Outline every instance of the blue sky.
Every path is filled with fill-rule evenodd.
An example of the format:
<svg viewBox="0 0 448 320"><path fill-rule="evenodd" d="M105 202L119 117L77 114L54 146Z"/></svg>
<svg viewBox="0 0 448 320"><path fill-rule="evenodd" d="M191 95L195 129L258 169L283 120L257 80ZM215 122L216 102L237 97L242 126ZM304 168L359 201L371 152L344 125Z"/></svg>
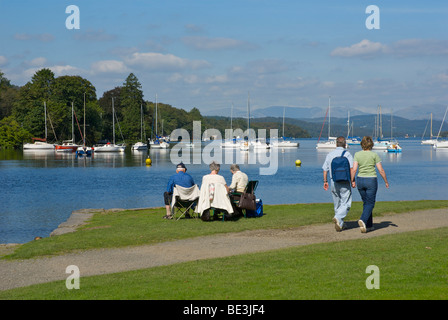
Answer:
<svg viewBox="0 0 448 320"><path fill-rule="evenodd" d="M448 104L448 1L390 1L368 0L333 1L235 0L200 0L128 1L102 0L6 1L0 0L0 69L13 84L23 85L41 68L50 68L57 75L79 75L91 81L96 88L98 98L104 92L122 84L131 71L141 81L145 100L154 101L156 93L159 101L188 110L197 106L203 113L230 107L245 109L249 91L252 109L274 106L307 107L313 106L324 107L328 104L328 96L332 96L332 106L345 106L375 113L378 105L396 110L415 105ZM370 4L379 7L380 30L366 29L366 9ZM67 29L65 23L69 14L64 12L69 5L77 5L80 11L80 29Z"/></svg>

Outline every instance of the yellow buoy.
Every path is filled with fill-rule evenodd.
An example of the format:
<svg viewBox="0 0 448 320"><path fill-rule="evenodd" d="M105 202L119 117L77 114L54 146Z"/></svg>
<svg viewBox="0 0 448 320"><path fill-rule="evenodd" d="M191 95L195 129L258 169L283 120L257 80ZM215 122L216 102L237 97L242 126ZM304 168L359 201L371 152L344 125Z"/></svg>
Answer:
<svg viewBox="0 0 448 320"><path fill-rule="evenodd" d="M301 160L296 160L295 163L296 166L301 166Z"/></svg>
<svg viewBox="0 0 448 320"><path fill-rule="evenodd" d="M148 157L146 160L146 165L150 166L152 164L152 160Z"/></svg>

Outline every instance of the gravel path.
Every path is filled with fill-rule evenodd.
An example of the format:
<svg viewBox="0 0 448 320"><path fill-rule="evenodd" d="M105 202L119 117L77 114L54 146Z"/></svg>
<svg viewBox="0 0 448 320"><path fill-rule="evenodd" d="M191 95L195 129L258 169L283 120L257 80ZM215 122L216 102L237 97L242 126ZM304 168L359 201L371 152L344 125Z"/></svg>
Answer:
<svg viewBox="0 0 448 320"><path fill-rule="evenodd" d="M152 245L112 249L100 249L74 253L60 256L11 261L0 260L0 291L34 284L67 279L66 267L70 265L75 265L79 267L81 277L154 267L195 260L222 257L312 244L320 243L369 238L383 235L443 227L448 227L448 209L434 209L374 218L375 230L365 234L361 234L356 221L350 221L346 222L348 229L341 232L336 232L333 223L280 230L259 230L195 238L168 242Z"/></svg>

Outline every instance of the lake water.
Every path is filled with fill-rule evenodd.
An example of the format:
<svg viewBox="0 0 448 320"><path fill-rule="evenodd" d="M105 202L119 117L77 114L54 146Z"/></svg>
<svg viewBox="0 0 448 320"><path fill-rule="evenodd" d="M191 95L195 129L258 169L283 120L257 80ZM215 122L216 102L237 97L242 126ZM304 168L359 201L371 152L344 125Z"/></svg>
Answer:
<svg viewBox="0 0 448 320"><path fill-rule="evenodd" d="M52 152L43 152L0 150L0 243L22 243L30 241L36 236L47 237L61 223L67 220L73 210L87 208L140 208L164 206L163 196L169 176L175 172L175 167L170 158L170 150L153 150L138 152L128 150L123 154L96 154L91 158L76 158L74 154L63 154ZM260 175L260 168L267 168L274 163L274 154L269 153L271 162L266 162L266 155L250 151L247 157L238 157L241 151L237 150L230 155L239 161L241 170L247 173L250 179L260 181L255 195L266 204L332 202L331 193L323 190L321 166L328 151L315 150L316 139L298 140L301 147L277 152L276 172L272 175ZM391 188L386 189L380 177L377 201L412 200L448 200L447 184L448 170L448 150L435 150L430 146L421 145L419 140L403 139L400 143L403 149L401 155L379 151ZM196 183L201 184L202 176L209 173L208 165L203 162L199 164L187 164L188 173L192 175ZM229 184L231 183L230 163L221 165L221 173ZM349 150L352 154L360 150L360 146L350 146ZM358 192L354 189L353 201L361 201ZM152 166L146 166L145 161L148 155L152 160ZM294 166L297 159L303 164L299 167ZM227 153L220 158L225 161Z"/></svg>

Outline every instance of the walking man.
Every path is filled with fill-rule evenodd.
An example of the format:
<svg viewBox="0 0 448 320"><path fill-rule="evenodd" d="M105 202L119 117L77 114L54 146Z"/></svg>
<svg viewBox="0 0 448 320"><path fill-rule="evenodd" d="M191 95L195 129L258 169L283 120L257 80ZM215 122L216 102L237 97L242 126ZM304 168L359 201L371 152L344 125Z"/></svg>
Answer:
<svg viewBox="0 0 448 320"><path fill-rule="evenodd" d="M349 211L352 203L351 176L351 168L353 168L353 156L345 149L346 145L346 141L344 137L340 136L336 139L336 149L332 151L328 154L322 167L323 173L324 190L329 190L329 184L328 177L331 179L331 191L334 204L334 210L335 214L333 220L337 232L342 231L344 225L344 219ZM344 172L343 175L339 173ZM344 156L347 160L343 159ZM328 176L328 172L331 174Z"/></svg>

